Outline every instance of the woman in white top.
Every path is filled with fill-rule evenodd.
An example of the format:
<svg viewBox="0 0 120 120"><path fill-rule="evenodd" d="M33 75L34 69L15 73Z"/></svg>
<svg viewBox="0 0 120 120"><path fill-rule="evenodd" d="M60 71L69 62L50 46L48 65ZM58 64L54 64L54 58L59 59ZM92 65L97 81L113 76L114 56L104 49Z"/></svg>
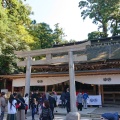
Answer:
<svg viewBox="0 0 120 120"><path fill-rule="evenodd" d="M28 93L26 93L24 98L26 106L27 105L29 104L29 100ZM25 116L27 114L27 110L25 110ZM27 119L26 116L25 119Z"/></svg>
<svg viewBox="0 0 120 120"><path fill-rule="evenodd" d="M11 94L9 99L8 102L8 111L7 120L16 120L16 115L17 111L16 110L16 104L17 102L12 94Z"/></svg>

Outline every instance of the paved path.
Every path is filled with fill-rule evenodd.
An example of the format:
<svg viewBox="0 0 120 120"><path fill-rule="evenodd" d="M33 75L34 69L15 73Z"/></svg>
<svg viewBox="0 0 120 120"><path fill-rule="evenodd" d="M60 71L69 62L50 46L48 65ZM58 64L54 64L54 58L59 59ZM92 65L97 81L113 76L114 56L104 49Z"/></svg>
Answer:
<svg viewBox="0 0 120 120"><path fill-rule="evenodd" d="M108 107L99 107L101 108L95 107L88 107L88 109L84 109L81 111L77 111L79 112L81 116L81 120L100 120L100 115L107 112L114 113L114 112L118 112L119 116L120 114L120 107L119 106L115 107L110 107L112 106ZM67 114L66 109L57 107L57 109L56 107L54 111L55 117L55 119L53 120L65 120L66 114ZM27 119L25 120L32 120L31 116L31 112L29 110L27 117ZM35 115L35 120L38 120L39 116L37 115ZM3 120L6 120L6 116L5 114L5 119Z"/></svg>

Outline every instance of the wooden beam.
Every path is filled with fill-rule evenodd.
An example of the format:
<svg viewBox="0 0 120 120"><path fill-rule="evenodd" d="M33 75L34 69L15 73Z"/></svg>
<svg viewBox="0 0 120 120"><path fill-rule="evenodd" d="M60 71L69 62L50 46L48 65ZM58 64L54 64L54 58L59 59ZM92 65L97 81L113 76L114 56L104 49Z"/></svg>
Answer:
<svg viewBox="0 0 120 120"><path fill-rule="evenodd" d="M52 52L52 54L59 53L66 53L70 51L70 50L73 51L78 51L86 49L86 45L90 45L92 43L90 41L77 45L67 46L54 48L44 49L39 50L27 51L14 51L14 53L15 53L17 57L23 57L32 56L30 57L34 56L38 56L47 54L51 54Z"/></svg>
<svg viewBox="0 0 120 120"><path fill-rule="evenodd" d="M61 57L59 58L52 58L51 60L49 56L49 59L40 60L36 60L36 61L31 60L31 65L46 65L50 64L63 63L69 62L68 57L68 55L63 56L61 59ZM87 61L87 56L85 55L80 56L74 55L74 62L81 61ZM22 62L18 62L17 65L18 66L26 66L27 64L27 62L25 61L20 61Z"/></svg>

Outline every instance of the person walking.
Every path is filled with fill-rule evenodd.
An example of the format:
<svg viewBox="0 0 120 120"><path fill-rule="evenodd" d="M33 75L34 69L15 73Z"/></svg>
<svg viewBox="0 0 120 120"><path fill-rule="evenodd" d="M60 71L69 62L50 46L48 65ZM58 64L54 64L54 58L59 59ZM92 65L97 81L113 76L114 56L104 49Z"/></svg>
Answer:
<svg viewBox="0 0 120 120"><path fill-rule="evenodd" d="M32 120L35 120L34 117L37 112L37 103L36 98L34 98L31 105L32 113Z"/></svg>
<svg viewBox="0 0 120 120"><path fill-rule="evenodd" d="M26 106L27 105L28 107L29 103L29 100L28 93L26 93L24 98ZM25 119L27 119L26 114L27 116L27 109L25 109Z"/></svg>
<svg viewBox="0 0 120 120"><path fill-rule="evenodd" d="M79 112L79 110L82 111L82 104L83 96L81 92L79 91L78 95L77 96L78 109Z"/></svg>
<svg viewBox="0 0 120 120"><path fill-rule="evenodd" d="M17 100L17 104L21 105L18 107L17 116L17 120L25 120L25 101L21 95L22 94L18 93L16 98Z"/></svg>
<svg viewBox="0 0 120 120"><path fill-rule="evenodd" d="M17 114L16 106L17 102L14 98L13 94L11 94L9 99L8 102L8 109L7 120L17 120L17 119L16 112Z"/></svg>
<svg viewBox="0 0 120 120"><path fill-rule="evenodd" d="M50 108L50 105L48 100L45 100L43 103L43 105L42 112L40 116L40 120L53 120L53 117L52 112Z"/></svg>
<svg viewBox="0 0 120 120"><path fill-rule="evenodd" d="M65 108L65 92L64 90L61 94L60 99L62 104L62 108Z"/></svg>
<svg viewBox="0 0 120 120"><path fill-rule="evenodd" d="M53 120L54 118L54 111L55 99L53 96L55 94L51 93L49 96L48 101L49 99L50 108L52 112Z"/></svg>
<svg viewBox="0 0 120 120"><path fill-rule="evenodd" d="M84 109L87 109L87 100L89 97L87 93L85 92L84 91L83 98L83 105Z"/></svg>
<svg viewBox="0 0 120 120"><path fill-rule="evenodd" d="M55 100L54 103L54 107L57 107L57 96L56 92L52 92L52 95Z"/></svg>
<svg viewBox="0 0 120 120"><path fill-rule="evenodd" d="M71 112L70 111L70 95L69 88L67 88L67 91L65 95L66 105L67 113Z"/></svg>
<svg viewBox="0 0 120 120"><path fill-rule="evenodd" d="M6 105L5 94L3 91L1 94L0 100L1 106L1 111L0 120L3 120L4 116L5 108L7 104Z"/></svg>
<svg viewBox="0 0 120 120"><path fill-rule="evenodd" d="M45 92L46 99L47 101L49 97L49 93L48 90Z"/></svg>

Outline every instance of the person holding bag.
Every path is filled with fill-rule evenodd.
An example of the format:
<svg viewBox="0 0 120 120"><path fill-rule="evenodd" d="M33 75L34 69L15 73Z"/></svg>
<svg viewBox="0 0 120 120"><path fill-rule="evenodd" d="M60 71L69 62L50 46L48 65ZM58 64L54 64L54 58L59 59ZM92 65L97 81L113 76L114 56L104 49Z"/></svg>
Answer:
<svg viewBox="0 0 120 120"><path fill-rule="evenodd" d="M43 103L43 105L42 112L40 116L40 120L53 120L52 112L50 108L50 105L48 100L45 100Z"/></svg>
<svg viewBox="0 0 120 120"><path fill-rule="evenodd" d="M17 98L17 104L20 104L20 107L18 107L17 118L17 120L25 120L25 101L21 95L22 94L18 93L17 96L16 100Z"/></svg>
<svg viewBox="0 0 120 120"><path fill-rule="evenodd" d="M8 111L7 120L17 120L16 113L17 113L16 109L16 105L17 101L15 100L13 95L11 94L9 99L8 102Z"/></svg>

